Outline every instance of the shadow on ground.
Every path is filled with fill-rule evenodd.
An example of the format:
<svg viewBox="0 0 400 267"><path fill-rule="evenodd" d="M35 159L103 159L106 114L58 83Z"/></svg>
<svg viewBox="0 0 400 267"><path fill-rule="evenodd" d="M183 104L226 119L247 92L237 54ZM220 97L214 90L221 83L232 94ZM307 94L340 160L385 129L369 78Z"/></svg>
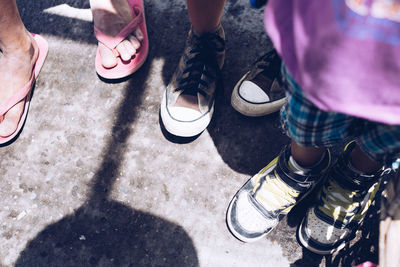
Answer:
<svg viewBox="0 0 400 267"><path fill-rule="evenodd" d="M128 137L132 134L132 126L136 117L137 106L141 105L141 98L149 72L149 66L154 54L150 53L149 59L127 84L122 102L119 106L112 132L103 152L104 157L100 166L93 179L91 192L86 203L72 214L47 227L28 243L17 261L15 266L193 266L199 266L196 250L191 239L182 227L151 214L133 209L121 203L108 199L118 172L123 158ZM53 15L43 14L41 10L55 5L65 3L65 1L43 1L31 3L23 1L27 5L22 9L33 13L38 20L25 22L30 30L91 43L93 38L86 34L92 31L87 29L82 31L83 35L75 34L65 29L58 31L53 27L42 27L51 16L55 25L68 25L64 27L91 27L90 23L75 21ZM66 1L76 7L88 7L88 1Z"/></svg>
<svg viewBox="0 0 400 267"><path fill-rule="evenodd" d="M87 204L78 209L75 213L47 227L30 242L21 254L15 266L96 266L100 265L129 266L199 266L196 251L190 238L182 227L153 215L136 210L115 201L110 200L109 196L123 157L127 139L132 133L132 125L137 114L135 107L141 104L140 97L148 74L149 64L145 64L130 82L126 89L124 99L119 108L116 121L112 131L111 138L108 142L104 151L104 159L93 180L92 191ZM133 83L140 86L132 87Z"/></svg>
<svg viewBox="0 0 400 267"><path fill-rule="evenodd" d="M139 211L133 210L129 207L115 201L106 200L102 203L97 203L97 206L87 205L80 208L72 215L64 218L58 222L47 227L22 251L15 266L199 266L196 251L190 238L182 227L153 215Z"/></svg>
<svg viewBox="0 0 400 267"><path fill-rule="evenodd" d="M109 266L199 266L196 251L190 238L182 227L153 215L132 209L120 203L108 199L123 156L127 139L132 133L132 125L137 114L135 107L141 104L140 97L148 74L149 64L145 64L130 82L126 89L124 99L119 108L116 121L112 131L111 138L108 142L104 151L105 156L102 163L93 180L92 191L87 204L78 209L75 213L47 227L33 239L21 253L15 266ZM139 87L132 87L135 83Z"/></svg>

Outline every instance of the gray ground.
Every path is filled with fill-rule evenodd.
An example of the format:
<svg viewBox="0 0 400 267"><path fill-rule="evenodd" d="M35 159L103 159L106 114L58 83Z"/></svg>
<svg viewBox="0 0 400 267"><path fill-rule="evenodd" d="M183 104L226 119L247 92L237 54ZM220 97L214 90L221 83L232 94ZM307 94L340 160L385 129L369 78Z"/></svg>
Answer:
<svg viewBox="0 0 400 267"><path fill-rule="evenodd" d="M42 1L18 0L23 20L30 31L42 34L49 42L49 54L36 85L27 122L22 133L14 143L0 148L0 266L266 266L301 266L351 264L369 257L361 249L375 246L376 238L368 237L361 247L359 242L337 257L322 258L305 251L296 243L295 230L303 210L297 209L266 238L254 244L243 244L230 235L225 224L225 210L231 198L247 179L270 161L289 140L281 133L278 114L259 118L247 118L234 111L229 104L231 90L253 61L272 47L263 30L262 11L249 8L248 0L232 0L227 2L223 22L227 37L227 57L223 73L224 88L218 98L215 116L210 126L197 138L189 140L174 138L164 133L159 123L159 105L163 91L172 75L183 47L189 25L185 2L181 0L168 1L146 0L145 5L151 47L148 59L144 66L129 79L118 83L107 83L99 79L94 70L96 42L93 36L87 0L52 0ZM80 9L70 11L70 7Z"/></svg>

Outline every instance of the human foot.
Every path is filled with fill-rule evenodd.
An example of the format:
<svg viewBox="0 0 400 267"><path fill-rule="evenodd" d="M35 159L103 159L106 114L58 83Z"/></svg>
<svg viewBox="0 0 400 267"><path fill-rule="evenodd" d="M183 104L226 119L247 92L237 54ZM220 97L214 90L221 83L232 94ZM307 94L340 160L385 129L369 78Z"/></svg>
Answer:
<svg viewBox="0 0 400 267"><path fill-rule="evenodd" d="M177 68L170 82L164 92L160 110L161 119L166 130L173 135L181 137L191 137L200 134L209 124L213 115L215 98L218 82L221 78L221 69L224 63L225 51L225 34L221 25L214 31L198 35L192 30L189 33L184 51Z"/></svg>
<svg viewBox="0 0 400 267"><path fill-rule="evenodd" d="M310 193L327 171L331 165L331 159L330 152L325 153L321 161L317 165L310 169L304 169L300 171L297 167L293 167L293 159L290 151L290 147L285 147L280 154L257 174L248 180L244 185L235 195L231 201L228 208L226 218L228 228L235 237L244 242L253 242L261 238L266 235L275 228L280 221L285 217L294 206L298 202Z"/></svg>
<svg viewBox="0 0 400 267"><path fill-rule="evenodd" d="M297 235L299 243L309 250L317 254L324 255L332 254L344 248L349 241L355 237L356 232L367 214L367 212L381 184L381 177L385 175L390 170L383 167L375 172L367 174L356 169L352 164L350 158L357 144L353 141L348 144L335 164L329 171L322 185L312 206L308 208L302 221L297 230Z"/></svg>
<svg viewBox="0 0 400 267"><path fill-rule="evenodd" d="M18 91L27 84L32 76L32 70L38 56L38 46L29 32L25 31L24 35L14 39L15 43L3 44L0 42L1 55L0 60L0 107L4 106L15 94ZM24 101L21 101L7 111L3 118L0 117L0 137L7 137L13 134L16 130L22 114L24 110Z"/></svg>
<svg viewBox="0 0 400 267"><path fill-rule="evenodd" d="M91 7L93 15L94 24L101 32L110 36L116 36L128 23L132 21L134 17L131 8L126 0L90 0ZM124 40L115 47L123 61L128 61L136 54L138 49L139 49L144 38L144 35L139 27ZM98 44L103 66L106 68L114 68L117 64L117 57L110 48L109 48L100 42Z"/></svg>

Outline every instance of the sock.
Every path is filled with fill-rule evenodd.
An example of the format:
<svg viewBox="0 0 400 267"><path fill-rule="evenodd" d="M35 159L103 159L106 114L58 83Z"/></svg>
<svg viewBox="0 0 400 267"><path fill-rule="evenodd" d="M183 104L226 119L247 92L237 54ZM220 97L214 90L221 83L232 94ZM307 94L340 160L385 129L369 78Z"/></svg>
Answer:
<svg viewBox="0 0 400 267"><path fill-rule="evenodd" d="M290 156L288 164L289 168L295 173L303 176L307 175L316 167L322 162L325 156L326 151L322 156L321 159L316 162L316 163L309 167L303 167L295 161L295 159L291 156Z"/></svg>

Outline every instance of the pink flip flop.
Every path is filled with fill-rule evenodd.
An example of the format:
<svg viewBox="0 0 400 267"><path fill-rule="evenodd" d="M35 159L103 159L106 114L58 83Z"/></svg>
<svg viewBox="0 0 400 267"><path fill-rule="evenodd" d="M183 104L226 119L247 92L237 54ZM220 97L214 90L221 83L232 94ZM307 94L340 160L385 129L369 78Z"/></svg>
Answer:
<svg viewBox="0 0 400 267"><path fill-rule="evenodd" d="M18 123L18 126L14 133L8 136L0 136L0 144L4 144L10 141L15 137L16 137L21 130L24 123L26 119L32 95L33 88L37 77L44 63L48 50L48 44L46 40L37 34L31 33L34 39L38 46L39 50L38 57L33 67L32 76L29 82L8 100L4 105L0 106L0 124L4 119L4 115L13 107L20 102L24 100L25 101L23 114L22 114Z"/></svg>
<svg viewBox="0 0 400 267"><path fill-rule="evenodd" d="M102 65L100 52L98 47L95 62L95 67L98 74L104 78L109 79L117 79L126 77L133 73L141 67L147 58L149 45L145 17L143 0L128 0L128 3L131 8L135 18L127 25L115 36L110 36L103 33L94 25L94 32L97 40L112 50L117 59L117 66L110 68L106 68ZM141 41L141 45L135 56L128 61L123 61L119 55L118 51L114 48L130 35L139 26L145 38Z"/></svg>

